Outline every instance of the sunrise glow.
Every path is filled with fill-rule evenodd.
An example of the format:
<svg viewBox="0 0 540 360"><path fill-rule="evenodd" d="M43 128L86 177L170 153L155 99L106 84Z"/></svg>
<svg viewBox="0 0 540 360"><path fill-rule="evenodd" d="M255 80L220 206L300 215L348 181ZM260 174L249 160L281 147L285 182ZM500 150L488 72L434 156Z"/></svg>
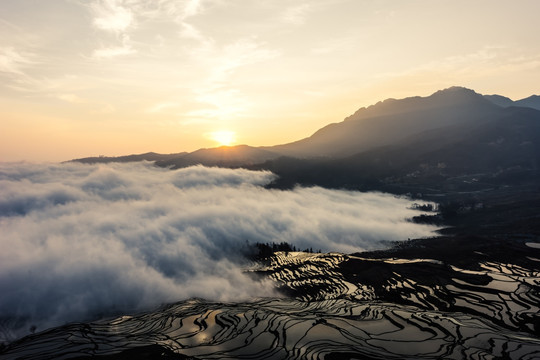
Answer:
<svg viewBox="0 0 540 360"><path fill-rule="evenodd" d="M209 134L211 139L215 141L220 146L230 146L234 144L236 140L236 137L235 132L229 131L217 131Z"/></svg>
<svg viewBox="0 0 540 360"><path fill-rule="evenodd" d="M341 121L359 109L385 99L428 95L438 90L457 85L473 89L483 94L499 94L518 99L538 93L540 81L540 43L537 38L540 2L535 0L511 1L500 0L450 1L413 0L405 2L366 0L215 1L211 0L58 0L42 1L0 1L0 161L57 161L102 154L110 156L149 152L172 153L235 143L234 135L224 131L231 128L242 135L242 143L253 146L268 146L292 142L309 136L327 124Z"/></svg>

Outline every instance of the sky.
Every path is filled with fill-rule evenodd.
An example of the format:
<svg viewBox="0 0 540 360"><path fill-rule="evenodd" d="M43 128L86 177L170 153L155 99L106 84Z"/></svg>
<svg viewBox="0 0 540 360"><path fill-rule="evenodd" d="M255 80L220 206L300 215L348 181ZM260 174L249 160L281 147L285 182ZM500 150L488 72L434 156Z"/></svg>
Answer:
<svg viewBox="0 0 540 360"><path fill-rule="evenodd" d="M223 301L238 301L278 295L271 281L250 277L243 271L250 265L242 254L249 255L256 243L286 242L301 249L350 252L387 247L388 241L433 236L437 227L419 224L406 220L422 213L412 209L412 200L385 194L298 187L286 191L262 187L276 178L271 172L210 168L198 166L175 170L159 168L147 162L125 164L27 163L0 163L0 320L0 342L28 334L30 326L37 326L39 330L73 321L89 320L111 312L122 313L145 310L162 304L194 297Z"/></svg>
<svg viewBox="0 0 540 360"><path fill-rule="evenodd" d="M340 121L360 108L391 97L424 96L453 85L464 86L483 94L501 94L517 100L540 92L540 47L537 16L540 12L540 2L536 0L420 0L398 1L371 0L48 0L0 0L0 161L61 161L81 157L102 155L113 156L147 152L172 153L225 144L276 145L307 137L326 124Z"/></svg>

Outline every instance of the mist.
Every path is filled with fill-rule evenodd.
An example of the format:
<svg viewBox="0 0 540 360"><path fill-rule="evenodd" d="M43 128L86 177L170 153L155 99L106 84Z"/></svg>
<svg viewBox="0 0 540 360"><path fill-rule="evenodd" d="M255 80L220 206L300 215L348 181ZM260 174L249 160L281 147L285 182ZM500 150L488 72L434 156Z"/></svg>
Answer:
<svg viewBox="0 0 540 360"><path fill-rule="evenodd" d="M165 303L195 297L221 301L234 301L278 295L270 281L253 279L242 271L248 264L242 254L255 242L287 242L301 249L309 248L347 253L384 247L383 240L400 240L433 235L434 227L416 224L406 220L419 213L410 209L411 200L384 194L297 187L286 191L263 188L276 177L269 172L212 168L197 166L176 170L158 168L149 163L84 165L75 163L53 164L3 163L0 167L0 322L6 337L22 336L33 324L39 330L73 321L82 321L118 313L144 310Z"/></svg>

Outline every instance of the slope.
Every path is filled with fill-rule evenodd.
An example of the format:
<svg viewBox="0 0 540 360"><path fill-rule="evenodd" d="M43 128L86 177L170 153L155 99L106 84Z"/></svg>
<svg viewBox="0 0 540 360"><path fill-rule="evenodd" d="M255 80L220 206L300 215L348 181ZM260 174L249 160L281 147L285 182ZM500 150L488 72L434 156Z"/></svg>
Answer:
<svg viewBox="0 0 540 360"><path fill-rule="evenodd" d="M460 125L479 124L487 122L502 109L498 106L471 90L459 87L454 87L434 93L428 97L415 97L399 100L389 99L366 108L362 108L342 122L331 124L315 132L311 137L288 144L271 147L266 149L288 156L305 158L322 156L335 157L343 157L378 147L392 145L409 137L425 131Z"/></svg>
<svg viewBox="0 0 540 360"><path fill-rule="evenodd" d="M150 152L142 154L135 154L123 156L113 157L106 156L90 157L75 159L69 161L91 164L98 163L125 162L152 161L157 161L164 160L181 157L188 153L187 152L168 154L160 154L153 152Z"/></svg>
<svg viewBox="0 0 540 360"><path fill-rule="evenodd" d="M247 166L263 162L278 157L279 154L260 148L252 147L245 145L239 145L237 146L223 146L216 148L202 149L177 157L156 162L157 166L176 168L180 168L200 164L207 166L234 167Z"/></svg>

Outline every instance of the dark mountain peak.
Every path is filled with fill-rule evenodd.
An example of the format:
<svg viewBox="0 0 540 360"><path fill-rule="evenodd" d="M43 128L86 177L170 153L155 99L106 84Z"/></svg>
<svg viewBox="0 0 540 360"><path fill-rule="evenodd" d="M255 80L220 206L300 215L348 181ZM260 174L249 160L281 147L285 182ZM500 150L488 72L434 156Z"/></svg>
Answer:
<svg viewBox="0 0 540 360"><path fill-rule="evenodd" d="M507 97L495 94L491 95L484 95L484 99L485 98L495 104L504 107L514 106L514 101Z"/></svg>
<svg viewBox="0 0 540 360"><path fill-rule="evenodd" d="M458 105L460 106L468 104L483 105L492 104L484 98L483 95L479 94L473 90L463 87L458 86L454 86L443 90L440 90L427 97L425 101L433 102L437 106L454 106Z"/></svg>
<svg viewBox="0 0 540 360"><path fill-rule="evenodd" d="M518 101L540 101L540 95L532 95L528 97L520 100Z"/></svg>
<svg viewBox="0 0 540 360"><path fill-rule="evenodd" d="M497 105L504 107L518 106L519 107L526 107L538 110L540 110L540 95L532 95L526 98L520 100L514 101L507 97L499 95L485 95L484 98Z"/></svg>
<svg viewBox="0 0 540 360"><path fill-rule="evenodd" d="M437 91L433 94L430 96L456 96L454 95L463 96L481 96L473 90L465 87L459 86L451 86L451 87Z"/></svg>
<svg viewBox="0 0 540 360"><path fill-rule="evenodd" d="M502 109L474 91L463 87L457 86L438 91L427 97L410 97L402 99L387 99L369 107L360 109L340 123L334 123L320 129L310 137L293 143L274 147L269 149L289 156L303 157L324 156L336 157L354 154L371 148L393 144L415 134L436 129L458 126L465 127L477 126L495 116Z"/></svg>
<svg viewBox="0 0 540 360"><path fill-rule="evenodd" d="M346 121L401 114L430 110L438 108L450 108L468 106L488 108L495 105L486 99L481 95L470 89L464 87L454 86L443 90L440 90L427 97L422 97L418 96L401 99L390 98L370 106L361 108L352 115L346 118Z"/></svg>
<svg viewBox="0 0 540 360"><path fill-rule="evenodd" d="M434 107L444 108L445 107L462 107L464 106L469 107L471 106L477 108L481 107L484 108L493 108L494 104L487 99L482 95L470 89L464 87L455 86L442 90L440 90L425 98L426 105Z"/></svg>
<svg viewBox="0 0 540 360"><path fill-rule="evenodd" d="M540 110L540 96L538 95L533 95L528 97L514 102L515 105L525 107L533 108L539 110Z"/></svg>

